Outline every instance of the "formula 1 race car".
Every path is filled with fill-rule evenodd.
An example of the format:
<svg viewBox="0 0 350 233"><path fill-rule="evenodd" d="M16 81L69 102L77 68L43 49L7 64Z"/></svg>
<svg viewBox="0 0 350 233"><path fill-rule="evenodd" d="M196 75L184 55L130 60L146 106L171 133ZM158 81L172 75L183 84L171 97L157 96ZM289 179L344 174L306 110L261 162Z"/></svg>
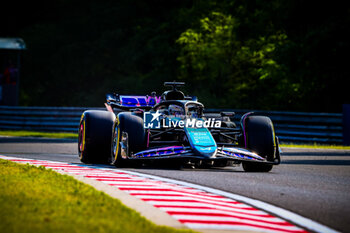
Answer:
<svg viewBox="0 0 350 233"><path fill-rule="evenodd" d="M280 157L278 139L275 134L272 122L268 117L255 115L251 112L244 114L241 119L239 128L230 118L234 116L234 112L221 112L220 117L208 117L203 113L204 105L197 101L196 97L186 96L177 88L185 84L181 82L165 82L163 85L173 87L158 97L154 91L151 95L142 96L110 94L106 95L107 102L105 104L107 111L93 110L87 110L82 115L79 128L78 147L80 160L85 163L109 163L119 167L126 167L136 164L145 164L149 162L162 161L168 163L177 163L193 167L224 166L242 164L244 170L248 172L269 172L273 166L280 163Z"/></svg>

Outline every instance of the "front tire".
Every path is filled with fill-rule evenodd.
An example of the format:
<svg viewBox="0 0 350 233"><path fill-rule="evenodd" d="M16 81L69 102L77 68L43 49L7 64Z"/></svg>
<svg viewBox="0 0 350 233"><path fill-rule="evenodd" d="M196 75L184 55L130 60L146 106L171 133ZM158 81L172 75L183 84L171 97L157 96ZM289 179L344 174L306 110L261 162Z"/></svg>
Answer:
<svg viewBox="0 0 350 233"><path fill-rule="evenodd" d="M130 166L129 157L132 153L136 153L146 148L146 134L143 125L143 119L140 117L128 112L124 112L119 114L115 121L113 128L112 140L111 145L111 153L110 162L117 167L125 167Z"/></svg>
<svg viewBox="0 0 350 233"><path fill-rule="evenodd" d="M250 150L265 158L270 162L274 162L278 148L273 125L271 119L267 117L263 116L249 116L243 121L245 135L245 139L246 147ZM261 163L257 162L242 162L243 169L247 172L269 172L273 168L272 164Z"/></svg>

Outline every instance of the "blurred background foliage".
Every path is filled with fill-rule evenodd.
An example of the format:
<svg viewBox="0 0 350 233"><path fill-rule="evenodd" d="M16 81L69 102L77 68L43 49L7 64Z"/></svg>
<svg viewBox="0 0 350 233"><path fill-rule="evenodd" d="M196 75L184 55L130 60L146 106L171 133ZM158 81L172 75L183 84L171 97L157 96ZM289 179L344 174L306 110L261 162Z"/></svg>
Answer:
<svg viewBox="0 0 350 233"><path fill-rule="evenodd" d="M56 0L48 1L10 1L4 4L1 15L1 37L22 37L25 41L28 49L23 53L20 93L20 105L51 106L102 106L106 93L111 92L126 94L148 94L155 89L159 94L165 89L162 85L163 81L183 80L187 84L185 91L189 94L196 95L208 107L275 110L341 112L341 105L349 102L348 86L350 74L348 62L349 48L350 9L346 2L340 1L329 2L293 0L220 0L194 0L190 1L174 0L163 1L159 0Z"/></svg>

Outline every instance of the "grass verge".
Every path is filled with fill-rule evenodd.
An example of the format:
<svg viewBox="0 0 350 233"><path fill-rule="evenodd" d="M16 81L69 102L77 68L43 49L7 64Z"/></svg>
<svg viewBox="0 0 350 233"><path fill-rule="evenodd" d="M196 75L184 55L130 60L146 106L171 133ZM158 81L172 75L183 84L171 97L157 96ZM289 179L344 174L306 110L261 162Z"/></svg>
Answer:
<svg viewBox="0 0 350 233"><path fill-rule="evenodd" d="M9 131L5 130L7 131L0 131L0 135L2 136L6 136L25 137L40 137L51 138L70 139L77 139L78 135L77 133L56 132L45 132L27 131L22 131L24 130L18 131Z"/></svg>
<svg viewBox="0 0 350 233"><path fill-rule="evenodd" d="M280 144L281 147L292 148L298 148L315 149L333 149L346 150L350 150L350 146L335 145L319 144Z"/></svg>
<svg viewBox="0 0 350 233"><path fill-rule="evenodd" d="M67 175L63 175L47 169L30 165L17 164L13 162L0 159L0 214L1 218L0 225L0 232L18 232L22 233L31 232L39 233L44 232L63 232L68 233L73 232L96 233L113 232L134 233L157 232L161 233L190 232L194 232L189 230L178 230L173 228L162 226L158 226L148 221L133 210L121 204L121 202Z"/></svg>

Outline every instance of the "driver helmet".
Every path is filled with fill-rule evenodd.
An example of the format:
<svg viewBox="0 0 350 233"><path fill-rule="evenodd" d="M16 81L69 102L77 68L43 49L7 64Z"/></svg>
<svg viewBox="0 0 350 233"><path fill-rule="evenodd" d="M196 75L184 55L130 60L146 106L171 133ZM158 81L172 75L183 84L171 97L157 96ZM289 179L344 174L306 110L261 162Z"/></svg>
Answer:
<svg viewBox="0 0 350 233"><path fill-rule="evenodd" d="M201 107L200 107L197 105L192 105L192 104L187 106L187 116L190 118L201 118L202 116L202 111Z"/></svg>
<svg viewBox="0 0 350 233"><path fill-rule="evenodd" d="M169 105L168 110L169 110L169 114L170 116L179 117L183 117L184 115L184 110L181 106L172 104L173 105Z"/></svg>

